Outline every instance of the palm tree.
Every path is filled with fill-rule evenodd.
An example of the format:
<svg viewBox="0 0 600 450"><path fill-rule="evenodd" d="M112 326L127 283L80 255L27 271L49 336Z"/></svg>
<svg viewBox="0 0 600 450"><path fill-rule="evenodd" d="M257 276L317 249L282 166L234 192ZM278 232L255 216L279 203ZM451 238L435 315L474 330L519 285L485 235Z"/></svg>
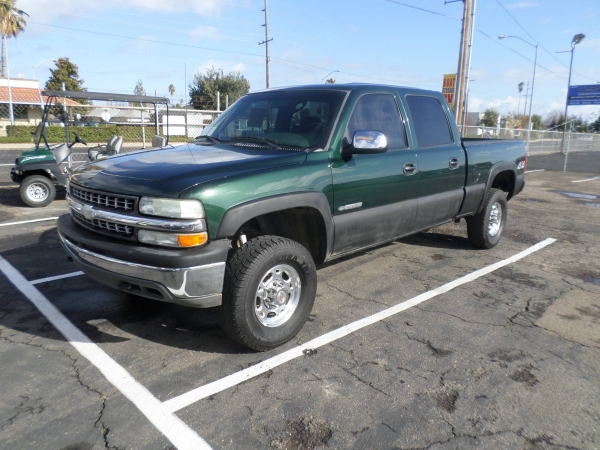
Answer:
<svg viewBox="0 0 600 450"><path fill-rule="evenodd" d="M168 88L169 91L172 98L172 102L170 103L173 103L173 97L175 93L175 86L172 84L170 84Z"/></svg>
<svg viewBox="0 0 600 450"><path fill-rule="evenodd" d="M15 37L24 30L26 25L27 25L25 17L29 17L29 15L16 7L16 0L2 0L0 3L0 31L2 38L1 77L6 77L7 67L6 62L7 58L6 51L6 39L9 37Z"/></svg>

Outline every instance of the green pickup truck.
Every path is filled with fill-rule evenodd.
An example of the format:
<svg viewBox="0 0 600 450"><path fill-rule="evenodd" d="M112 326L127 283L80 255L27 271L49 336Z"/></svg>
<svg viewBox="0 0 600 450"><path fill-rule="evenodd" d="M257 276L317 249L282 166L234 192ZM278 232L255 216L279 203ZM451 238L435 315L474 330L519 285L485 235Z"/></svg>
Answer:
<svg viewBox="0 0 600 450"><path fill-rule="evenodd" d="M71 172L67 188L70 213L59 218L58 228L63 246L79 268L99 282L142 297L196 307L220 307L223 327L233 339L259 352L276 347L291 339L303 327L314 303L317 280L315 265L464 217L471 244L488 249L498 244L507 220L507 201L523 189L527 151L520 140L461 140L451 110L439 92L392 86L363 84L334 84L271 89L246 95L233 104L193 142L174 147L124 154L83 165Z"/></svg>

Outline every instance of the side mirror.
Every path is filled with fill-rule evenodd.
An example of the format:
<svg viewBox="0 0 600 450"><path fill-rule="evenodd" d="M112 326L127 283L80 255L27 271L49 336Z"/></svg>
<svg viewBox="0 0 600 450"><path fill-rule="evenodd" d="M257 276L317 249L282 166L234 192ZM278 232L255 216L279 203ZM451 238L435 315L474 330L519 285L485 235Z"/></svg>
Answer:
<svg viewBox="0 0 600 450"><path fill-rule="evenodd" d="M347 145L342 148L343 155L362 154L374 154L386 152L388 148L387 139L385 135L382 132L374 130L360 130L354 133L353 141L351 145Z"/></svg>

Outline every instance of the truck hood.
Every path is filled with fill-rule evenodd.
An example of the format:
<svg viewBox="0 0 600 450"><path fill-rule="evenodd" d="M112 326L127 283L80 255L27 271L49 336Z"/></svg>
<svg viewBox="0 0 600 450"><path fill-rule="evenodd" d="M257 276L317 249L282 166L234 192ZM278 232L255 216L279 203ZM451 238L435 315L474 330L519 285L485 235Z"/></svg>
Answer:
<svg viewBox="0 0 600 450"><path fill-rule="evenodd" d="M74 183L94 189L126 194L171 197L178 197L181 192L197 184L239 174L285 166L301 164L306 160L306 152L271 149L261 149L237 147L226 145L202 145L190 143L172 148L156 150L133 152L85 164L73 170L70 178Z"/></svg>

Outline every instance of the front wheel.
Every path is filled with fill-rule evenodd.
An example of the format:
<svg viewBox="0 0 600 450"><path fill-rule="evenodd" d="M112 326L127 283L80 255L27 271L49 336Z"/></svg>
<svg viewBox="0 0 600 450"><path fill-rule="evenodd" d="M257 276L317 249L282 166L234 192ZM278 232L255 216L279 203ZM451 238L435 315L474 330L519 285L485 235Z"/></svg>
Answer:
<svg viewBox="0 0 600 450"><path fill-rule="evenodd" d="M468 238L471 243L477 247L489 249L497 245L502 235L507 219L507 202L505 193L498 189L491 189L485 201L484 208L480 213L466 218Z"/></svg>
<svg viewBox="0 0 600 450"><path fill-rule="evenodd" d="M221 307L223 328L232 338L243 345L258 351L265 351L276 347L292 339L304 325L313 306L316 292L316 269L312 257L302 245L289 239L276 236L261 236L250 240L234 253L228 262L225 277L223 306Z"/></svg>
<svg viewBox="0 0 600 450"><path fill-rule="evenodd" d="M31 207L44 207L51 203L55 199L56 191L54 184L47 177L40 175L27 176L21 183L20 188L20 196L24 203Z"/></svg>

